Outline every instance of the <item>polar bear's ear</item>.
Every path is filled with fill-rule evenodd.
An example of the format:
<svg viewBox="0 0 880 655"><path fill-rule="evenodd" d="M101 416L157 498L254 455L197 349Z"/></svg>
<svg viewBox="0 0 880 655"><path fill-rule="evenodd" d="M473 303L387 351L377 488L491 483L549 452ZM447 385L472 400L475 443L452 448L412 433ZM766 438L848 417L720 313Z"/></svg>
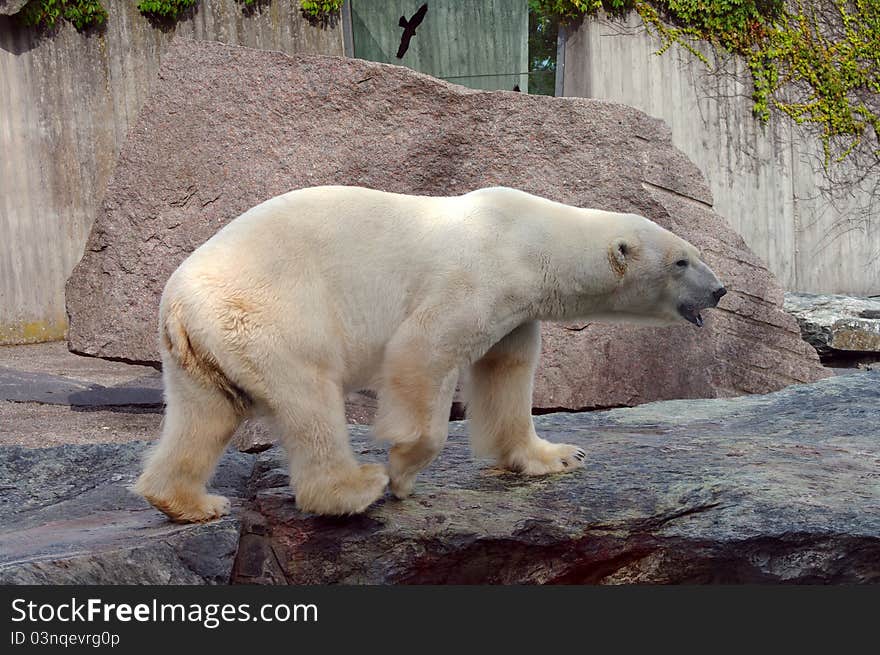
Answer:
<svg viewBox="0 0 880 655"><path fill-rule="evenodd" d="M609 262L612 269L619 277L623 277L626 271L628 260L632 255L632 246L625 238L615 238L609 246L608 255Z"/></svg>

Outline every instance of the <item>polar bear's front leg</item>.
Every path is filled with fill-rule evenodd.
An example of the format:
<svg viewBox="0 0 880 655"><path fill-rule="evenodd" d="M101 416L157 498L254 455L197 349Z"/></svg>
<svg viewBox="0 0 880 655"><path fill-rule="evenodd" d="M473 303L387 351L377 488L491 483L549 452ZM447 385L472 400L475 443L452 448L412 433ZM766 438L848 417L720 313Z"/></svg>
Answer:
<svg viewBox="0 0 880 655"><path fill-rule="evenodd" d="M467 391L467 412L470 423L471 442L475 455L495 457L501 467L529 475L539 475L571 470L582 466L586 452L573 445L552 443L539 437L536 433L531 414L533 380L540 352L540 324L536 321L522 324L496 344L480 359L471 366Z"/></svg>

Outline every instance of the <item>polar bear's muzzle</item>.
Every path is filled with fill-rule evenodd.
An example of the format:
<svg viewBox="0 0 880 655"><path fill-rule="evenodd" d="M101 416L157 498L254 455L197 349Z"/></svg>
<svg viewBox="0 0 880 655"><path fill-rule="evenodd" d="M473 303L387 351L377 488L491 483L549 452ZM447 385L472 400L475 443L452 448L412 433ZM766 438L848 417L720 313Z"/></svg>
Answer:
<svg viewBox="0 0 880 655"><path fill-rule="evenodd" d="M702 327L704 323L701 310L716 307L723 296L727 293L726 289L707 265L700 260L692 265L685 276L684 292L677 305L677 311L681 317L697 326Z"/></svg>
<svg viewBox="0 0 880 655"><path fill-rule="evenodd" d="M677 308L680 315L686 320L700 327L704 324L703 318L700 312L702 309L713 308L717 306L720 299L728 292L724 286L720 286L711 292L711 300L708 304L704 306L688 303L680 303Z"/></svg>

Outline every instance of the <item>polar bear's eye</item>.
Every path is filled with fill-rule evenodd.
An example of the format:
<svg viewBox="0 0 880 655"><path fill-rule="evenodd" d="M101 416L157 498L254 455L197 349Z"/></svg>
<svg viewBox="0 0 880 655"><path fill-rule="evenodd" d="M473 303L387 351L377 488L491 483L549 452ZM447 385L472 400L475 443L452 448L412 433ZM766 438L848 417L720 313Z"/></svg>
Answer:
<svg viewBox="0 0 880 655"><path fill-rule="evenodd" d="M687 267L689 262L685 259L681 259L676 262L676 266L681 267Z"/></svg>

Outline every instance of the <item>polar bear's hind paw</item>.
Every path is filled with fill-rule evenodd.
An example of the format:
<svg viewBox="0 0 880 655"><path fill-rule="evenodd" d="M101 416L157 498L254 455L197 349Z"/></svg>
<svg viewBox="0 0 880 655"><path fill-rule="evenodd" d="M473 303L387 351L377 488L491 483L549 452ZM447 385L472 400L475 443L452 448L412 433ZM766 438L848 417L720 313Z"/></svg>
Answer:
<svg viewBox="0 0 880 655"><path fill-rule="evenodd" d="M171 521L178 523L195 523L212 521L230 513L230 501L225 497L218 495L207 494L179 497L170 500L146 494L145 499L168 516Z"/></svg>
<svg viewBox="0 0 880 655"><path fill-rule="evenodd" d="M361 513L382 496L389 482L389 478L384 466L379 464L362 464L349 471L338 471L331 475L324 477L319 476L296 484L295 494L297 507L302 511L325 515L341 516Z"/></svg>

